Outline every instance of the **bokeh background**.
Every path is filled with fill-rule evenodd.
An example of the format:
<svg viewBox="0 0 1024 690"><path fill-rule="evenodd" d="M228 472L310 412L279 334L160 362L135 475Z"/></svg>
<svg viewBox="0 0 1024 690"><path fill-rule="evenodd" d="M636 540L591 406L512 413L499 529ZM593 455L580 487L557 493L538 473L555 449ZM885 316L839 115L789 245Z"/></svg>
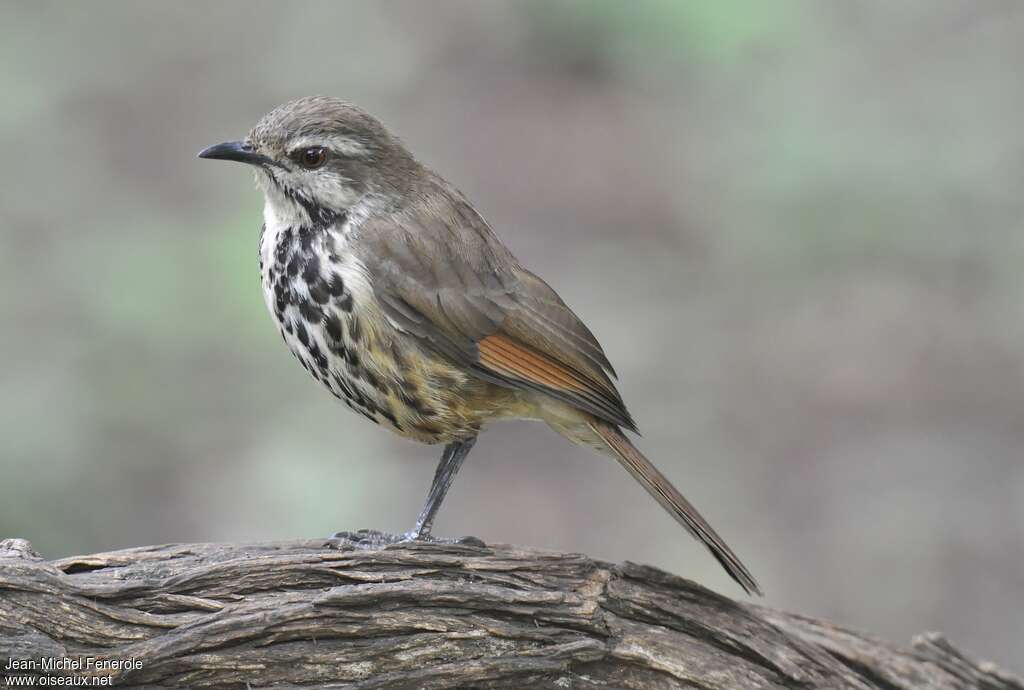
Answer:
<svg viewBox="0 0 1024 690"><path fill-rule="evenodd" d="M760 579L770 605L824 617L905 643L914 632L937 628L974 653L1024 671L1024 78L1024 4L1009 1L737 2L466 2L3 3L0 20L0 536L27 537L47 557L170 541L259 540L329 534L340 529L406 530L419 510L440 449L412 445L359 420L313 383L290 357L264 312L255 261L262 200L242 167L194 159L200 147L243 135L262 114L284 100L318 92L346 97L381 117L419 156L461 187L525 263L553 284L599 336L620 374L622 391L644 433L641 445L704 512ZM510 422L482 437L440 516L438 531L656 564L737 596L717 564L612 463L570 446L542 426Z"/></svg>

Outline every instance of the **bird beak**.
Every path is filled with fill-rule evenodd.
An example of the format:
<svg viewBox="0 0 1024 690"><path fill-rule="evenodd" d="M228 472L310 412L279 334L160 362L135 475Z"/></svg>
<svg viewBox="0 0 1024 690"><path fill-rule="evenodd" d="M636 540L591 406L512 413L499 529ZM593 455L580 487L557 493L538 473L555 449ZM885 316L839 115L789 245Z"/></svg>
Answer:
<svg viewBox="0 0 1024 690"><path fill-rule="evenodd" d="M246 141L232 141L214 145L204 149L198 153L198 158L228 160L257 165L271 164L272 160L256 152L250 143Z"/></svg>

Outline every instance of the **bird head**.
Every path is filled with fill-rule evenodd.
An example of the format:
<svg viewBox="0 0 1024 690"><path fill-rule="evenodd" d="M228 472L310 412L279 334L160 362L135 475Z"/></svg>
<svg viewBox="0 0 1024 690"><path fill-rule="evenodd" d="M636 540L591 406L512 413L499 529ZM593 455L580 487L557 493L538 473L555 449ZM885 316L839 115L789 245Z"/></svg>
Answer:
<svg viewBox="0 0 1024 690"><path fill-rule="evenodd" d="M331 222L368 196L388 198L401 195L417 177L420 167L401 143L376 119L360 109L336 97L312 96L285 103L264 116L245 139L226 142L206 148L198 154L199 158L230 160L255 166L257 182L264 193L267 210L285 223L298 224Z"/></svg>

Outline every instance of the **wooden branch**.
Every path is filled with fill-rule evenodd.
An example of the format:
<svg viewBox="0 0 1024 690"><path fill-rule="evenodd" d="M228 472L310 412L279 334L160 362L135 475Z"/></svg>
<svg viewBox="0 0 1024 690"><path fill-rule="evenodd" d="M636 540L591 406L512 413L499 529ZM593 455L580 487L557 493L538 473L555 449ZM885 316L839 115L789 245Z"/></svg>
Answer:
<svg viewBox="0 0 1024 690"><path fill-rule="evenodd" d="M988 664L970 660L935 633L918 637L905 649L827 623L729 599L661 570L629 563L613 565L582 556L476 542L386 544L387 536L361 533L346 538L247 545L207 544L155 546L49 561L40 558L25 540L0 541L0 675L14 660L22 669L7 674L43 676L46 663L82 663L79 670L53 670L49 675L94 676L123 687L252 688L260 687L435 688L816 688L975 688L1024 690L1020 681Z"/></svg>

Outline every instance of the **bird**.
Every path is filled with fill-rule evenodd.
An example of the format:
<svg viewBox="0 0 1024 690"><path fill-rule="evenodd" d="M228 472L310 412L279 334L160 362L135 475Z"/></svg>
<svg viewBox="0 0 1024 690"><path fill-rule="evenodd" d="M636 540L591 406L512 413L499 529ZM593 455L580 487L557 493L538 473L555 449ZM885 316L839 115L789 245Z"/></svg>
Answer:
<svg viewBox="0 0 1024 690"><path fill-rule="evenodd" d="M262 291L269 311L288 348L313 378L359 415L410 440L444 446L425 503L407 540L430 540L436 515L456 475L483 429L493 422L509 419L539 420L570 441L616 459L669 514L704 545L747 594L762 594L753 575L696 509L625 435L638 429L614 383L615 371L594 334L547 283L522 265L460 190L422 163L377 118L343 99L314 95L286 102L262 117L245 138L209 146L197 156L252 165L264 202L259 254Z"/></svg>

